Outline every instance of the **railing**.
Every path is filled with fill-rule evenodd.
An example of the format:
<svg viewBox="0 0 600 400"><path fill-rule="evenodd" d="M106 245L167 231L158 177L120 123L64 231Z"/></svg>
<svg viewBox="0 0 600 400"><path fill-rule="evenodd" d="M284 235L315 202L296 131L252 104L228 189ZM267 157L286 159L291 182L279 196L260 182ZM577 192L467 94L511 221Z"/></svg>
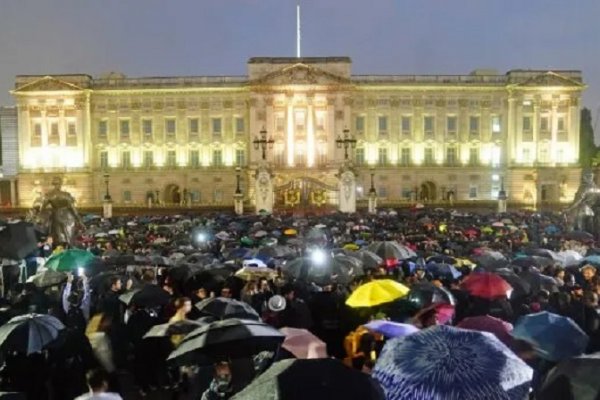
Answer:
<svg viewBox="0 0 600 400"><path fill-rule="evenodd" d="M107 89L130 88L149 88L154 87L171 88L182 87L205 86L221 86L238 85L248 82L248 76L193 76L191 77L159 77L137 78L109 79L94 79L91 85L93 89Z"/></svg>
<svg viewBox="0 0 600 400"><path fill-rule="evenodd" d="M483 84L492 85L505 84L509 81L505 75L355 75L351 77L351 81L358 83L416 83L420 84L424 83L463 84Z"/></svg>

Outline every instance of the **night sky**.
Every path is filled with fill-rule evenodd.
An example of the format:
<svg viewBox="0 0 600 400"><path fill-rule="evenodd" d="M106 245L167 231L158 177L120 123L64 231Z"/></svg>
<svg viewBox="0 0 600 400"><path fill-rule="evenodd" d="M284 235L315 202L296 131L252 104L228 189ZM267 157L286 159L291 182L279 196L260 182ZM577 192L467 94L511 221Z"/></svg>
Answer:
<svg viewBox="0 0 600 400"><path fill-rule="evenodd" d="M227 75L245 75L247 58L255 56L295 56L295 0L0 0L0 104L13 104L8 91L13 87L15 74L87 73L95 76L110 71L118 71L130 76ZM592 109L594 116L600 107L600 0L301 0L303 17L302 52L304 56L351 56L354 74L467 74L477 68L493 68L503 73L510 69L581 69L589 86L584 96L584 105Z"/></svg>

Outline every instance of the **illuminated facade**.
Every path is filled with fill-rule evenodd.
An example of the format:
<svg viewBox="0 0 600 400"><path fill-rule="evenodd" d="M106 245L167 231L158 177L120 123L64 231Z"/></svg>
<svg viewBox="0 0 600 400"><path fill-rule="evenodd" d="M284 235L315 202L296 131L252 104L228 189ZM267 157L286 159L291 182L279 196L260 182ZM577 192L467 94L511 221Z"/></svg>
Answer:
<svg viewBox="0 0 600 400"><path fill-rule="evenodd" d="M495 200L503 181L510 201L534 205L543 202L570 202L577 188L581 171L578 166L580 97L585 87L580 71L511 70L506 75L483 69L467 75L394 75L386 76L352 75L349 57L327 58L251 58L246 76L206 77L130 78L114 73L97 79L86 75L17 76L15 89L19 126L19 205L28 207L41 192L47 190L52 175L64 175L66 189L74 193L80 205L99 205L105 193L104 174L110 174L110 191L116 205L146 205L150 199L166 204L186 201L190 205L232 205L236 181L236 166L242 167L242 189L248 201L253 201L254 174L263 152L252 143L263 128L274 143L266 149L266 157L273 169L276 190L310 184L327 190L328 202L336 204L337 174L346 154L336 141L346 128L357 142L348 155L358 173L358 198L367 196L372 172L381 205L415 201L464 201Z"/></svg>

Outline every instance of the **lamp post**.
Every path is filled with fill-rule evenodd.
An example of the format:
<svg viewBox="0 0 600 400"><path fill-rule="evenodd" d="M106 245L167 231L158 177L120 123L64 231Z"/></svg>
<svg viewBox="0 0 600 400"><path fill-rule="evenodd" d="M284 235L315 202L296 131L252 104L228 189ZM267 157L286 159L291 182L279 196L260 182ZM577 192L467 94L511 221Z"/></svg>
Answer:
<svg viewBox="0 0 600 400"><path fill-rule="evenodd" d="M256 137L253 141L254 146L256 150L262 149L262 160L265 161L266 159L266 152L267 148L272 149L274 142L273 138L268 138L267 136L267 132L263 126L263 128L260 132L259 136Z"/></svg>
<svg viewBox="0 0 600 400"><path fill-rule="evenodd" d="M370 167L370 186L368 200L369 201L368 206L368 212L372 214L376 213L377 205L377 193L374 184L374 168Z"/></svg>
<svg viewBox="0 0 600 400"><path fill-rule="evenodd" d="M104 197L103 206L103 216L106 220L107 219L112 217L112 199L110 195L109 188L110 176L108 173L104 173L103 177L106 189L106 192Z"/></svg>
<svg viewBox="0 0 600 400"><path fill-rule="evenodd" d="M235 168L236 174L236 189L234 193L234 210L237 216L243 214L243 198L244 196L241 190L240 184L241 176L241 169L239 166Z"/></svg>
<svg viewBox="0 0 600 400"><path fill-rule="evenodd" d="M349 157L348 149L355 149L357 140L351 136L348 128L343 129L343 136L339 136L335 141L338 149L344 148L344 159L347 161Z"/></svg>

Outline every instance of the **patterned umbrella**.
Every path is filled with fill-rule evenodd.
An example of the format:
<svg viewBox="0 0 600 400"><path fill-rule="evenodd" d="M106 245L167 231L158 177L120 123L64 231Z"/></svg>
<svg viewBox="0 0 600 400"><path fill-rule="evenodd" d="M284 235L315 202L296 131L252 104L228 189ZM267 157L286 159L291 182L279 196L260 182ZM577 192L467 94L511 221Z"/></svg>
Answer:
<svg viewBox="0 0 600 400"><path fill-rule="evenodd" d="M532 344L537 354L542 358L552 361L558 361L582 354L585 350L589 341L588 335L571 319L560 315L547 312L539 312L521 317L516 323L513 330L512 335L515 338L526 341Z"/></svg>
<svg viewBox="0 0 600 400"><path fill-rule="evenodd" d="M437 400L526 399L529 392L533 371L506 346L490 333L465 330L448 326L435 326L402 338L392 339L387 342L374 368L373 375L381 384L388 400Z"/></svg>

